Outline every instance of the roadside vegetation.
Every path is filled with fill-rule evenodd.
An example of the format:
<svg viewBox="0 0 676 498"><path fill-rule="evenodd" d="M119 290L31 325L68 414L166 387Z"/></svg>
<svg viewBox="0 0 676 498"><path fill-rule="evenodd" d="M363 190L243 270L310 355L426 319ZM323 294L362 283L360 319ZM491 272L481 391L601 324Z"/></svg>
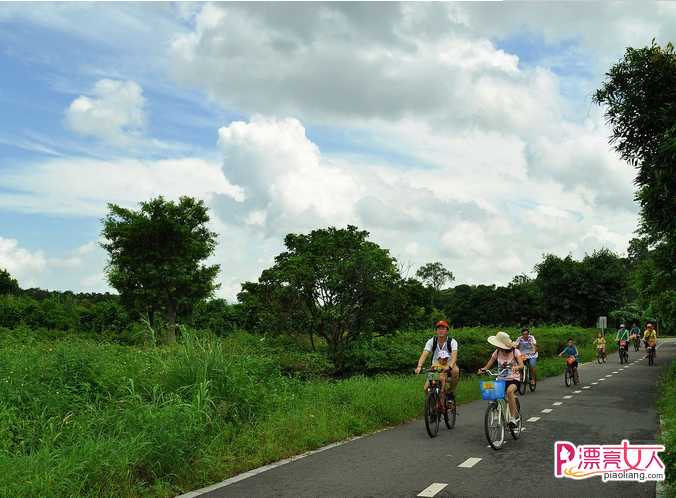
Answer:
<svg viewBox="0 0 676 498"><path fill-rule="evenodd" d="M545 253L530 275L516 275L508 285L454 285L455 275L439 262L426 263L413 273L356 226L330 227L285 236L284 249L254 282L244 282L236 304L214 298L219 265L207 264L216 251L216 234L210 231L208 209L202 201L184 196L175 202L160 197L141 203L136 211L111 204L103 221L102 246L109 254L105 273L116 294L58 292L24 288L5 270L0 269L0 496L170 496L294 454L411 419L422 411L422 379L411 372L435 321L447 318L460 345L459 365L464 375L457 393L461 403L480 397L474 372L492 352L485 338L503 328L515 338L521 326L529 326L540 346L539 377L562 373L564 361L554 357L571 336L581 349L584 362L593 359L594 325L598 316L608 316L611 330L620 323L656 319L660 336L676 329L676 127L676 55L672 46L653 46L627 50L624 59L612 67L594 100L605 107L615 150L636 169L641 221L624 257L602 248L580 259ZM665 422L666 461L674 467L674 366L664 382L660 406Z"/></svg>
<svg viewBox="0 0 676 498"><path fill-rule="evenodd" d="M368 358L373 374L334 379L321 369L321 356L275 339L238 332L224 338L183 328L178 344L161 347L132 347L78 337L68 333L46 335L26 329L0 330L0 496L172 496L270 462L341 440L419 417L422 409L422 376L412 375L416 360L430 332L402 332L396 342L378 344L379 355ZM496 329L480 328L458 333L464 375L457 394L462 403L480 398L478 378L470 373L493 351L484 339ZM594 331L571 327L533 329L548 356L559 351L568 336L576 337L586 360L594 355L589 343ZM542 359L539 363L541 375L559 375L563 369L563 359ZM385 360L389 351L399 362Z"/></svg>

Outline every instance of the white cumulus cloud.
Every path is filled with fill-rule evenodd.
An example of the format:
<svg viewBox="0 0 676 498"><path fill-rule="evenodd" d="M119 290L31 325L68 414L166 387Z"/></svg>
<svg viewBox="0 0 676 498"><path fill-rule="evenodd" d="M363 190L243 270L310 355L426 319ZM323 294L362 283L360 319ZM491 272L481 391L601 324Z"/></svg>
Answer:
<svg viewBox="0 0 676 498"><path fill-rule="evenodd" d="M117 144L123 145L139 138L145 130L147 119L145 109L145 99L140 85L133 81L125 81L102 79L97 82L91 92L90 96L81 95L72 102L65 112L66 123L73 130L81 135L92 136Z"/></svg>

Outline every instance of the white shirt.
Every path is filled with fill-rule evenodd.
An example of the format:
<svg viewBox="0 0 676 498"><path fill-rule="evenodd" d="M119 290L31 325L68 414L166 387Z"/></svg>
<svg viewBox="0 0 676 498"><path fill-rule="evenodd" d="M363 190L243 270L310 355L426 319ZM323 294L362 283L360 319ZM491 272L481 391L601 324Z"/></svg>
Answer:
<svg viewBox="0 0 676 498"><path fill-rule="evenodd" d="M453 352L458 350L458 345L456 340L452 339L449 344L448 338L443 344L443 348L449 351L449 355ZM437 337L437 347L433 354L432 363L435 363L437 361L438 353L441 345L439 340ZM424 350L428 352L432 352L432 348L434 340L434 338L430 338L425 345Z"/></svg>
<svg viewBox="0 0 676 498"><path fill-rule="evenodd" d="M528 341L524 340L522 335L517 339L518 348L523 355L527 358L538 358L538 353L536 350L535 346L537 343L534 336L529 334Z"/></svg>

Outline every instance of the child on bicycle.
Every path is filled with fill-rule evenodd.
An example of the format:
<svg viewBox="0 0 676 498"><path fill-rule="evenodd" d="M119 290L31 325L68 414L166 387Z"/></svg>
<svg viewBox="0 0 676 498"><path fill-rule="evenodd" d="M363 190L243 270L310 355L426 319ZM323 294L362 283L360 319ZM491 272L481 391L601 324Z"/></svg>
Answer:
<svg viewBox="0 0 676 498"><path fill-rule="evenodd" d="M604 336L602 332L599 332L597 337L593 342L601 353L604 358L606 357L606 341Z"/></svg>
<svg viewBox="0 0 676 498"><path fill-rule="evenodd" d="M507 333L501 331L494 336L490 336L487 340L489 343L497 348L492 354L485 366L479 369L479 373L483 373L487 370L497 361L499 370L506 370L498 378L505 381L506 397L508 403L510 415L510 420L509 424L514 427L518 425L520 416L517 410L516 403L516 393L520 379L520 372L524 367L521 353Z"/></svg>
<svg viewBox="0 0 676 498"><path fill-rule="evenodd" d="M440 372L439 379L441 383L441 400L445 405L446 399L448 382L446 381L451 370L449 362L451 358L447 350L440 350L436 359L431 366L431 369ZM426 381L425 386L425 391L427 391L430 382ZM449 401L451 401L452 396L449 396Z"/></svg>
<svg viewBox="0 0 676 498"><path fill-rule="evenodd" d="M563 350L558 356L560 357L564 355L564 354L568 357L573 356L575 359L571 366L573 370L576 379L578 379L578 371L577 373L579 352L577 348L574 343L573 339L569 337L567 341L567 346Z"/></svg>

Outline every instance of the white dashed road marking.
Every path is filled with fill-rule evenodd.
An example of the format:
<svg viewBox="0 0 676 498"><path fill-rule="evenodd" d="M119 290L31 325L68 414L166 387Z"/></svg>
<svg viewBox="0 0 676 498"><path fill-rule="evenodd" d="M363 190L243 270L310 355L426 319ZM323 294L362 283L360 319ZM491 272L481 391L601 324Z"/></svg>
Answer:
<svg viewBox="0 0 676 498"><path fill-rule="evenodd" d="M575 392L574 390L574 394L578 394L582 392L580 390L576 390Z"/></svg>
<svg viewBox="0 0 676 498"><path fill-rule="evenodd" d="M527 422L535 422L541 419L539 418L541 417L532 417L528 419L527 418Z"/></svg>
<svg viewBox="0 0 676 498"><path fill-rule="evenodd" d="M609 374L605 376L607 378L612 377L612 374Z"/></svg>
<svg viewBox="0 0 676 498"><path fill-rule="evenodd" d="M593 382L592 385L596 385L599 383L597 382Z"/></svg>
<svg viewBox="0 0 676 498"><path fill-rule="evenodd" d="M555 402L551 405L556 406L560 406L564 403L560 402Z"/></svg>
<svg viewBox="0 0 676 498"><path fill-rule="evenodd" d="M572 399L572 395L567 395L562 398L564 399Z"/></svg>
<svg viewBox="0 0 676 498"><path fill-rule="evenodd" d="M591 386L584 386L583 389L591 389Z"/></svg>
<svg viewBox="0 0 676 498"><path fill-rule="evenodd" d="M544 409L540 412L545 413L551 413L552 411L552 409Z"/></svg>
<svg viewBox="0 0 676 498"><path fill-rule="evenodd" d="M482 458L474 457L470 457L458 466L459 467L466 468L470 468L472 467L482 460Z"/></svg>
<svg viewBox="0 0 676 498"><path fill-rule="evenodd" d="M614 374L618 374L620 372L616 371L611 372Z"/></svg>
<svg viewBox="0 0 676 498"><path fill-rule="evenodd" d="M607 379L603 378L601 378L597 380L601 381L605 381Z"/></svg>
<svg viewBox="0 0 676 498"><path fill-rule="evenodd" d="M433 483L426 488L417 495L419 497L433 497L440 491L445 488L449 484L445 483Z"/></svg>

